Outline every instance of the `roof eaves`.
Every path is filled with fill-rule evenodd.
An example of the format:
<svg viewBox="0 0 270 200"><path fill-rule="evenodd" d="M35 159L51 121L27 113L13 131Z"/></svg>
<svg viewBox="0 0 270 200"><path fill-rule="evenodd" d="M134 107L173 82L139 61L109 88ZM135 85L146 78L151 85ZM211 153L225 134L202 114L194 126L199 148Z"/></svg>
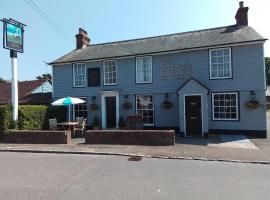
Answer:
<svg viewBox="0 0 270 200"><path fill-rule="evenodd" d="M72 62L84 62L94 60L109 59L126 57L133 56L138 56L144 54L155 54L159 53L174 52L188 50L194 50L202 48L209 48L218 46L227 45L241 44L251 42L264 42L269 39L263 39L255 40L251 40L238 42L230 43L226 43L214 45L202 46L187 48L178 49L172 50L162 51L152 52L148 52L137 54L132 54L121 56L120 56L102 57L90 59L71 60L65 61L56 62L54 61L50 63L49 64L49 65L60 64L64 64Z"/></svg>

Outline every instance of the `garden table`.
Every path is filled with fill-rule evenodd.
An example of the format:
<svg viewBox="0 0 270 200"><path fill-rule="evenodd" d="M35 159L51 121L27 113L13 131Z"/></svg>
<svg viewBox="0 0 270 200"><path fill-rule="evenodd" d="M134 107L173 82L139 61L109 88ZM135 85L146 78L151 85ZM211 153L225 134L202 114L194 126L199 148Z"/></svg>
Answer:
<svg viewBox="0 0 270 200"><path fill-rule="evenodd" d="M64 130L70 130L71 132L71 136L72 134L74 138L75 136L75 126L79 124L79 122L60 122L62 123L57 123L57 126L60 126L64 128Z"/></svg>

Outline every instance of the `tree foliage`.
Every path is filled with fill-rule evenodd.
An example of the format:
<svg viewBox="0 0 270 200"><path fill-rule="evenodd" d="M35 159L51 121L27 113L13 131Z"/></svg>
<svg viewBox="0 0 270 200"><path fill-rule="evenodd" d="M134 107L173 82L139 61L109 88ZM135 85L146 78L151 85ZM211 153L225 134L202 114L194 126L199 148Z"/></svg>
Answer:
<svg viewBox="0 0 270 200"><path fill-rule="evenodd" d="M36 77L36 79L41 80L47 80L51 81L52 79L52 75L48 73L47 74L43 74L39 76Z"/></svg>
<svg viewBox="0 0 270 200"><path fill-rule="evenodd" d="M0 77L0 83L6 83L8 82L4 79Z"/></svg>

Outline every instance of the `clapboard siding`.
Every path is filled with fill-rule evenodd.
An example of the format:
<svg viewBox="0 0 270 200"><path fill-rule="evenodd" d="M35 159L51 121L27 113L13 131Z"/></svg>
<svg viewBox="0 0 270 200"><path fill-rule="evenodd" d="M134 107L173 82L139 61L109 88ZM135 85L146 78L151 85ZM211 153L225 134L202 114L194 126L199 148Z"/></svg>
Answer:
<svg viewBox="0 0 270 200"><path fill-rule="evenodd" d="M208 120L208 125L209 129L234 129L265 130L266 123L265 112L263 108L252 111L246 109L243 104L249 99L251 89L257 92L258 101L265 102L264 95L265 86L263 44L254 44L252 45L231 46L232 58L232 62L233 78L229 79L213 80L209 80L209 49L189 51L184 52L158 55L152 55L153 69L153 82L149 84L136 84L136 58L134 57L117 59L117 85L109 86L104 86L103 79L103 68L102 61L87 62L87 68L93 68L100 67L101 77L101 87L83 87L77 88L73 87L72 64L57 65L53 67L53 77L54 99L67 96L88 97L90 102L91 96L96 96L99 103L100 99L100 91L119 91L120 97L120 114L124 117L135 113L135 94L153 94L155 103L155 126L166 127L179 127L180 114L177 93L177 89L187 80L181 79L161 80L161 67L166 60L173 64L192 64L192 76L209 88L211 92L216 92L235 91L239 92L240 102L240 120L236 122L211 121L211 102L210 95L208 95ZM169 93L170 99L174 103L174 107L170 110L163 111L160 105L162 102L166 93ZM124 95L128 95L129 100L133 106L129 111L121 109L121 105L123 101ZM92 120L94 113L89 112L88 124ZM101 115L100 109L96 114ZM179 128L183 131L183 126Z"/></svg>

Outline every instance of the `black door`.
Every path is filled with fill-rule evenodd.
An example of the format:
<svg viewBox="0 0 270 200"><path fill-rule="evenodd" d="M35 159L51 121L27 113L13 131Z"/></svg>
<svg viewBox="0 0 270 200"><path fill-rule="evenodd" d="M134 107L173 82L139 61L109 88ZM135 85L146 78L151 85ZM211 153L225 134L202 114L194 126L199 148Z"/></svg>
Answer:
<svg viewBox="0 0 270 200"><path fill-rule="evenodd" d="M106 97L106 122L107 128L115 128L116 126L116 97Z"/></svg>
<svg viewBox="0 0 270 200"><path fill-rule="evenodd" d="M201 104L201 96L186 96L185 99L185 112L186 130L186 134L189 135L202 135L202 123Z"/></svg>

